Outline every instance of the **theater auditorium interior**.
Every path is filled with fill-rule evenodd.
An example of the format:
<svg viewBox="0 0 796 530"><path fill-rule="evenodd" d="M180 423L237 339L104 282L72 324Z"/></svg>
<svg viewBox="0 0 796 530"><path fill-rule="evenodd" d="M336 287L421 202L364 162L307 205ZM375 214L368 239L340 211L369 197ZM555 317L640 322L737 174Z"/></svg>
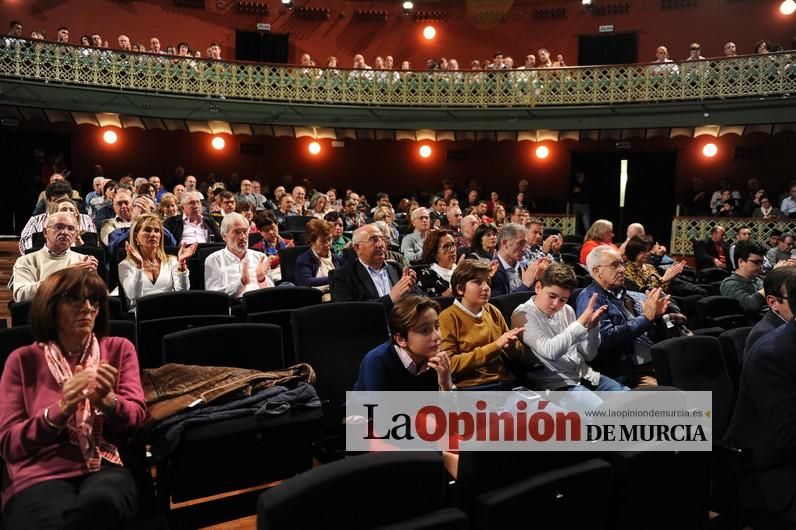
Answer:
<svg viewBox="0 0 796 530"><path fill-rule="evenodd" d="M796 0L7 0L0 5L0 142L6 183L0 197L0 385L1 529L32 528L405 528L796 529L796 125ZM348 393L353 390L454 392L513 391L521 396L577 391L585 402L604 405L597 392L712 392L710 451L644 450L400 451L378 442L368 451L346 450Z"/></svg>

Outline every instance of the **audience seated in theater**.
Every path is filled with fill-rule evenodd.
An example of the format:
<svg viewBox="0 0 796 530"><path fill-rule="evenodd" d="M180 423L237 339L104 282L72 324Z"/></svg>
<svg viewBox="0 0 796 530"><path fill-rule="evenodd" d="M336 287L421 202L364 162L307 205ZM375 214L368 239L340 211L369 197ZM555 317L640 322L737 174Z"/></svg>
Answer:
<svg viewBox="0 0 796 530"><path fill-rule="evenodd" d="M302 215L300 216L309 215L307 208L306 191L303 186L295 186L292 191L292 196L294 200L294 204L292 208L292 213L295 215Z"/></svg>
<svg viewBox="0 0 796 530"><path fill-rule="evenodd" d="M70 184L64 180L57 180L49 185L45 193L45 199L46 207L41 214L32 216L28 221L20 234L19 247L20 254L33 247L33 234L42 232L48 211L56 205L60 199L69 198L72 190ZM96 232L95 226L90 216L84 214L80 214L80 219L79 230L82 232Z"/></svg>
<svg viewBox="0 0 796 530"><path fill-rule="evenodd" d="M206 258L204 266L205 276L205 289L209 291L218 291L226 293L234 300L239 300L245 292L275 286L269 275L270 269L268 260L264 254L248 249L249 222L242 216L234 212L224 217L221 227L222 238L226 243L226 247L211 254Z"/></svg>
<svg viewBox="0 0 796 530"><path fill-rule="evenodd" d="M569 391L611 391L628 390L625 386L591 368L588 363L597 355L600 343L600 319L608 309L607 305L597 306L597 293L592 294L584 311L578 318L567 302L572 292L578 285L577 278L569 265L557 263L548 266L535 286L536 295L516 308L512 320L519 316L525 327L522 339L543 365L543 369L529 372L527 376L532 383L532 388L542 390ZM601 402L597 396L590 395L586 401L598 406Z"/></svg>
<svg viewBox="0 0 796 530"><path fill-rule="evenodd" d="M666 325L661 317L665 314L670 297L659 288L652 289L644 296L637 293L633 296L624 288L625 268L621 254L612 246L602 245L593 249L587 258L587 268L593 280L592 284L581 291L576 302L578 315L582 315L589 305L593 294L597 294L596 306L608 306L600 321L601 342L598 357L603 373L630 387L634 387L641 383L654 383L650 349L655 340L651 333L654 325L661 327Z"/></svg>
<svg viewBox="0 0 796 530"><path fill-rule="evenodd" d="M526 265L543 258L551 262L561 262L560 250L563 244L563 236L560 234L552 234L543 240L543 235L544 227L541 220L537 219L532 219L525 223L526 231L527 229L526 239L527 245L524 252L524 264Z"/></svg>
<svg viewBox="0 0 796 530"><path fill-rule="evenodd" d="M332 211L323 216L325 220L333 224L332 245L332 249L335 254L340 255L345 248L349 247L352 240L344 235L344 224L343 213Z"/></svg>
<svg viewBox="0 0 796 530"><path fill-rule="evenodd" d="M162 195L159 203L157 212L161 219L162 222L171 217L178 216L180 213L179 200L175 194L169 193L167 192Z"/></svg>
<svg viewBox="0 0 796 530"><path fill-rule="evenodd" d="M257 227L253 221L255 213L254 205L247 201L237 202L236 212L244 216L249 223L250 227L250 233L254 234L258 233Z"/></svg>
<svg viewBox="0 0 796 530"><path fill-rule="evenodd" d="M734 217L739 215L739 211L738 199L733 198L731 190L725 188L721 193L720 201L714 210L714 214L719 217Z"/></svg>
<svg viewBox="0 0 796 530"><path fill-rule="evenodd" d="M461 234L461 230L462 212L459 206L448 206L446 210L445 217L446 221L444 224L445 228L451 230L457 237Z"/></svg>
<svg viewBox="0 0 796 530"><path fill-rule="evenodd" d="M124 242L127 257L118 264L119 282L127 299L130 310L134 312L138 298L148 295L158 293L188 290L190 288L188 271L186 260L196 252L198 244L184 245L180 246L177 256L167 255L164 250L164 228L158 216L152 213L146 213L137 217L130 230L131 236Z"/></svg>
<svg viewBox="0 0 796 530"><path fill-rule="evenodd" d="M401 252L411 264L420 263L423 252L423 241L429 232L430 228L430 216L427 209L420 207L411 212L411 221L414 228L414 231L404 237L401 243Z"/></svg>
<svg viewBox="0 0 796 530"><path fill-rule="evenodd" d="M607 245L613 248L623 255L625 243L618 247L613 243L614 235L614 231L612 222L604 219L597 219L589 228L584 237L584 242L581 248L580 257L580 264L586 264L587 257L592 250L598 246Z"/></svg>
<svg viewBox="0 0 796 530"><path fill-rule="evenodd" d="M416 273L408 267L403 268L395 262L385 261L386 251L386 238L376 226L370 224L359 228L353 233L353 247L357 255L357 260L346 264L336 271L330 286L332 301L381 301L389 310L401 296L407 293L421 294L416 288Z"/></svg>
<svg viewBox="0 0 796 530"><path fill-rule="evenodd" d="M726 232L722 225L716 225L711 228L710 237L706 240L695 240L693 244L694 248L694 253L697 270L708 268L717 268L725 270L729 270L729 245L724 239Z"/></svg>
<svg viewBox="0 0 796 530"><path fill-rule="evenodd" d="M44 223L43 230L45 245L38 251L19 257L14 264L9 287L12 291L14 301L19 302L32 299L36 293L42 281L57 271L69 267L76 266L96 271L98 263L95 257L76 253L70 250L78 232L78 226L73 215L64 211L47 216Z"/></svg>
<svg viewBox="0 0 796 530"><path fill-rule="evenodd" d="M400 235L397 227L394 222L394 213L391 207L387 206L379 206L374 209L373 217L374 221L383 221L388 226L389 238L389 244L395 247L399 247L400 243Z"/></svg>
<svg viewBox="0 0 796 530"><path fill-rule="evenodd" d="M778 229L772 229L769 233L768 241L766 243L764 247L768 250L777 246L782 236L783 232Z"/></svg>
<svg viewBox="0 0 796 530"><path fill-rule="evenodd" d="M760 198L760 206L752 211L752 218L773 219L779 219L785 216L780 209L771 205L771 199L766 195L762 195Z"/></svg>
<svg viewBox="0 0 796 530"><path fill-rule="evenodd" d="M129 227L132 221L131 217L133 204L132 195L127 189L119 189L115 192L113 203L114 217L103 221L100 231L100 239L106 247L109 242L109 235L118 228Z"/></svg>
<svg viewBox="0 0 796 530"><path fill-rule="evenodd" d="M498 230L493 224L480 224L476 229L472 239L472 245L468 250L467 259L474 259L489 264L497 259L498 234Z"/></svg>
<svg viewBox="0 0 796 530"><path fill-rule="evenodd" d="M131 212L131 222L135 222L141 215L149 213L155 213L155 202L148 196L138 196L133 201L133 206ZM109 234L107 247L110 255L115 257L118 249L122 248L122 245L128 240L130 232L130 227L122 227L115 230ZM164 229L162 233L165 244L171 246L177 246L177 241L167 229Z"/></svg>
<svg viewBox="0 0 796 530"><path fill-rule="evenodd" d="M724 191L730 190L729 200L740 201L741 197L740 191L734 190L729 180L723 177L719 182L719 188L711 194L710 205L711 211L714 215L718 215L719 210L721 209L727 199L723 195Z"/></svg>
<svg viewBox="0 0 796 530"><path fill-rule="evenodd" d="M762 337L783 324L792 320L794 316L790 308L786 284L796 278L796 266L782 266L773 270L766 275L763 283L764 293L769 310L765 315L752 329L747 336L742 360L745 362L753 345Z"/></svg>
<svg viewBox="0 0 796 530"><path fill-rule="evenodd" d="M454 303L440 314L441 349L449 354L453 380L458 387L470 390L510 390L514 385L514 378L504 362L504 356L512 356L516 351L518 338L522 335L524 327L509 329L500 311L489 303L491 292L489 281L491 270L489 265L473 260L463 260L457 267L451 279L451 288L455 297Z"/></svg>
<svg viewBox="0 0 796 530"><path fill-rule="evenodd" d="M106 205L106 202L104 192L104 185L107 180L102 176L95 176L92 183L93 190L86 195L85 202L89 215L93 215L98 210Z"/></svg>
<svg viewBox="0 0 796 530"><path fill-rule="evenodd" d="M399 250L391 250L389 242L390 241L391 229L384 221L374 221L372 224L380 230L385 239L387 247L385 258L388 261L394 261L402 267L408 266L409 264L404 255ZM398 248L397 246L392 248Z"/></svg>
<svg viewBox="0 0 796 530"><path fill-rule="evenodd" d="M171 217L164 222L164 226L179 244L207 243L212 241L220 242L222 238L217 223L209 216L202 213L201 196L197 191L188 191L186 185L186 191L182 193L181 200L182 215Z"/></svg>
<svg viewBox="0 0 796 530"><path fill-rule="evenodd" d="M477 228L480 224L480 221L476 215L466 215L460 219L460 231L457 237L457 246L461 248L471 248L474 235Z"/></svg>
<svg viewBox="0 0 796 530"><path fill-rule="evenodd" d="M783 199L780 208L782 215L789 217L796 216L796 185L792 185L789 189L789 196Z"/></svg>
<svg viewBox="0 0 796 530"><path fill-rule="evenodd" d="M260 212L254 217L254 222L259 232L263 239L252 246L253 249L262 252L267 256L272 273L272 277L277 278L281 278L280 258L278 252L284 248L291 247L295 244L291 238L287 240L282 238L279 233L279 228L270 212Z"/></svg>
<svg viewBox="0 0 796 530"><path fill-rule="evenodd" d="M445 228L448 223L446 212L447 208L447 202L441 197L433 197L430 211L431 225L434 228Z"/></svg>
<svg viewBox="0 0 796 530"><path fill-rule="evenodd" d="M651 236L647 235L644 226L640 223L631 223L627 229L626 236L626 241L628 241L634 237L639 237L650 242L650 263L657 267L664 265L670 265L674 263L674 259L667 255L667 248L659 243L654 241Z"/></svg>
<svg viewBox="0 0 796 530"><path fill-rule="evenodd" d="M139 497L134 479L119 454L125 442L143 422L145 415L144 395L141 386L135 347L124 338L108 337L107 287L94 271L67 269L53 274L43 283L32 304L30 322L34 342L11 353L0 381L0 454L4 469L2 493L4 527L9 528L126 528L136 515Z"/></svg>
<svg viewBox="0 0 796 530"><path fill-rule="evenodd" d="M312 219L307 223L305 231L305 240L310 244L310 249L298 256L295 265L295 275L296 285L317 288L323 292L323 301L331 301L329 290L329 272L343 266L343 260L331 251L333 224L321 219Z"/></svg>
<svg viewBox="0 0 796 530"><path fill-rule="evenodd" d="M91 221L89 216L80 213L77 206L73 200L67 197L63 197L56 200L54 205L48 209L48 214L63 212L73 215L78 226L82 226L85 218L85 222ZM95 231L79 229L76 237L73 246L89 245L99 247L99 242L98 235Z"/></svg>
<svg viewBox="0 0 796 530"><path fill-rule="evenodd" d="M231 192L225 190L220 193L220 202L221 208L220 212L222 216L222 218L227 215L236 211L237 207L237 202L234 194Z"/></svg>
<svg viewBox="0 0 796 530"><path fill-rule="evenodd" d="M286 218L295 215L294 210L295 201L292 195L285 193L279 198L279 209L271 211L276 222L282 226L286 226Z"/></svg>
<svg viewBox="0 0 796 530"><path fill-rule="evenodd" d="M63 174L55 172L51 175L49 179L48 187L58 181L69 184L69 197L73 199L78 205L80 208L81 212L84 212L86 206L81 197L79 191L72 188L70 183L65 178ZM46 189L39 194L32 216L38 215L46 212L47 208L46 199Z"/></svg>
<svg viewBox="0 0 796 530"><path fill-rule="evenodd" d="M507 223L499 233L499 247L497 255L497 260L494 267L495 271L492 277L491 290L493 296L517 292L530 292L538 278L549 263L546 258L541 258L534 262L529 263L527 267L523 268L522 263L527 242L527 231L524 226L514 223Z"/></svg>
<svg viewBox="0 0 796 530"><path fill-rule="evenodd" d="M199 199L204 200L205 198L202 193L201 194L197 188L197 181L195 175L186 175L184 182L185 191L198 193Z"/></svg>
<svg viewBox="0 0 796 530"><path fill-rule="evenodd" d="M655 288L661 288L664 293L681 295L698 294L707 295L705 291L696 286L682 287L678 290L675 286L675 282L684 269L686 264L685 260L675 263L667 268L662 276L658 272L655 266L651 264L649 259L651 246L648 240L637 237L633 237L627 244L625 250L625 256L627 260L625 267L625 289L632 291L643 292Z"/></svg>
<svg viewBox="0 0 796 530"><path fill-rule="evenodd" d="M116 190L120 187L118 182L114 180L106 180L103 186L104 202L91 212L89 212L93 219L95 226L100 227L105 220L114 217L115 215L113 208L113 200Z"/></svg>
<svg viewBox="0 0 796 530"><path fill-rule="evenodd" d="M441 338L439 317L440 307L436 302L425 297L414 295L406 295L397 301L390 312L389 321L391 339L370 351L363 359L360 365L358 377L353 389L357 391L397 391L401 390L430 391L438 390L447 391L455 389L452 381L448 354L440 349Z"/></svg>
<svg viewBox="0 0 796 530"><path fill-rule="evenodd" d="M783 234L779 239L776 246L768 250L765 254L766 258L772 266L784 261L790 260L792 256L792 252L794 248L794 241L796 240L796 236L789 234Z"/></svg>
<svg viewBox="0 0 796 530"><path fill-rule="evenodd" d="M759 244L752 240L748 240L737 243L736 248L736 254L738 266L733 273L722 281L720 287L721 295L738 300L743 311L751 316L760 316L768 310L763 287L763 279L759 276L764 260L764 250Z"/></svg>
<svg viewBox="0 0 796 530"><path fill-rule="evenodd" d="M736 240L729 246L728 253L729 266L731 270L735 270L738 266L736 257L735 256L736 246L738 242L743 241L749 240L751 237L751 230L748 226L743 226L736 229Z"/></svg>
<svg viewBox="0 0 796 530"><path fill-rule="evenodd" d="M760 338L747 354L740 380L737 403L725 438L734 446L746 449L749 455L736 478L738 482L738 499L743 509L760 511L776 514L782 520L771 528L796 528L796 465L793 456L796 451L796 370L796 321L792 320ZM796 313L796 279L791 278L785 285L791 314Z"/></svg>
<svg viewBox="0 0 796 530"><path fill-rule="evenodd" d="M240 186L240 191L237 195L238 202L246 201L254 205L255 210L259 211L265 209L264 198L260 193L254 193L253 188L252 181L248 179L242 179Z"/></svg>
<svg viewBox="0 0 796 530"><path fill-rule="evenodd" d="M443 229L430 231L425 238L421 262L428 266L421 269L417 274L417 285L428 297L451 296L450 283L451 277L455 269L457 249L455 240L451 232Z"/></svg>

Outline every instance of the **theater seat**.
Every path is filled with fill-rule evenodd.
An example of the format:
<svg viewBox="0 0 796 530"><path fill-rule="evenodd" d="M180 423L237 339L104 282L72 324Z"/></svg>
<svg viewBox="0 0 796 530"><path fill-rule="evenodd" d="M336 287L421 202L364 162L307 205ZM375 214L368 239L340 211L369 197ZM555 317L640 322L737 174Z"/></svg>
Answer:
<svg viewBox="0 0 796 530"><path fill-rule="evenodd" d="M241 303L243 319L249 314L275 310L291 309L320 304L322 300L322 291L311 287L293 287L285 286L277 289L269 288L250 291L243 294Z"/></svg>
<svg viewBox="0 0 796 530"><path fill-rule="evenodd" d="M231 323L207 326L171 333L163 337L163 359L165 363L172 363L207 366L228 366L265 371L281 369L285 366L282 345L282 332L280 327L271 324Z"/></svg>
<svg viewBox="0 0 796 530"><path fill-rule="evenodd" d="M262 494L257 503L257 530L311 530L323 528L344 528L348 530L360 530L378 528L403 529L464 529L468 527L466 514L445 504L445 472L440 453L385 452L360 455L320 466L290 479ZM341 502L340 492L344 492L349 502Z"/></svg>
<svg viewBox="0 0 796 530"><path fill-rule="evenodd" d="M534 294L533 292L520 292L518 293L511 293L497 296L490 299L489 302L500 310L507 324L511 329L511 317L514 310L523 303L529 301Z"/></svg>

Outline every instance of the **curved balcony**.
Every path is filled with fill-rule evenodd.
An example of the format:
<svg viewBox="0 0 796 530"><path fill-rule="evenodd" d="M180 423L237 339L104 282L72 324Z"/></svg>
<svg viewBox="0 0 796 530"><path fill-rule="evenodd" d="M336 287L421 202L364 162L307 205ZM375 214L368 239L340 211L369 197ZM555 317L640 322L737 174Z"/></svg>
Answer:
<svg viewBox="0 0 796 530"><path fill-rule="evenodd" d="M749 228L752 232L751 238L760 242L768 241L771 231L777 229L784 233L796 233L796 219L787 218L774 220L765 220L757 218L727 217L674 217L672 223L672 231L670 247L670 254L681 256L690 256L694 254L692 240L705 240L709 238L711 229L716 225L722 225L726 231L726 239L731 242L735 239L737 230L743 227Z"/></svg>
<svg viewBox="0 0 796 530"><path fill-rule="evenodd" d="M433 111L408 127L468 117L467 112L489 111L492 121L497 115L515 123L507 127L484 124L484 128L527 129L527 120L536 119L534 127L556 127L543 119L564 108L595 109L593 115L650 112L647 103L657 103L657 113L673 113L696 109L713 110L705 105L715 101L715 109L744 100L747 116L722 123L755 123L754 112L763 108L782 108L791 94L796 94L796 54L786 53L670 63L501 71L389 71L313 68L195 59L94 49L7 38L0 45L0 81L87 89L167 96L222 99L232 104L258 102L272 106L340 107L376 110L381 120L403 121L394 111ZM677 119L646 126L696 125ZM771 123L778 114L771 112L763 120ZM608 122L589 127L611 127ZM638 122L618 126L645 126ZM309 122L320 123L314 116ZM328 115L322 121L334 120Z"/></svg>

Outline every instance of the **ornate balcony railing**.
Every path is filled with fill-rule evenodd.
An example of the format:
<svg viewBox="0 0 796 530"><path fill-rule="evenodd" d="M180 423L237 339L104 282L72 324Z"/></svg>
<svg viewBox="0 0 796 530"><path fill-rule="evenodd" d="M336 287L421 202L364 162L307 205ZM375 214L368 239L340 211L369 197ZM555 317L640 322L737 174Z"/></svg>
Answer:
<svg viewBox="0 0 796 530"><path fill-rule="evenodd" d="M761 242L767 242L770 234L775 228L785 233L796 233L796 219L765 220L757 218L675 217L672 222L672 231L670 253L674 255L690 256L694 254L692 240L699 239L706 240L710 235L711 229L718 224L726 229L726 240L735 240L737 230L742 227L749 227L752 233L752 239Z"/></svg>
<svg viewBox="0 0 796 530"><path fill-rule="evenodd" d="M501 71L391 71L331 69L206 60L88 48L6 37L0 40L0 77L103 88L244 100L317 104L418 107L517 107L591 105L781 96L796 94L796 54L784 53L673 63Z"/></svg>

